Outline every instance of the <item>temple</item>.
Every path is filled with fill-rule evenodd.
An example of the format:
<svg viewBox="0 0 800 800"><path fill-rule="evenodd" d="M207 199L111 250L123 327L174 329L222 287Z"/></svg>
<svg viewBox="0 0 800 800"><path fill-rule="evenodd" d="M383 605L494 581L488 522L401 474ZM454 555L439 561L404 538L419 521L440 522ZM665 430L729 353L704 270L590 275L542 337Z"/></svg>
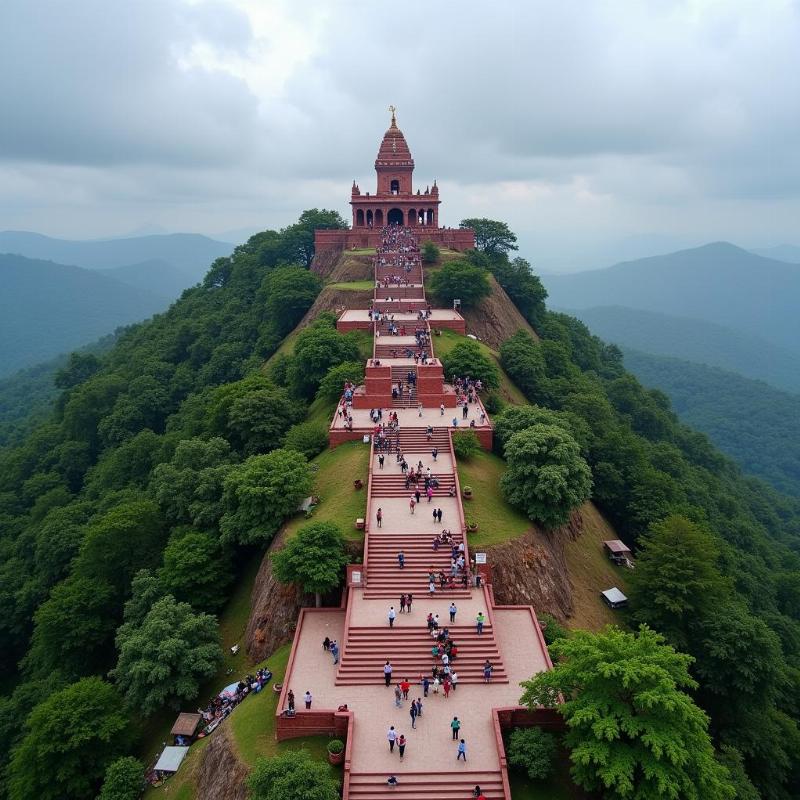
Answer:
<svg viewBox="0 0 800 800"><path fill-rule="evenodd" d="M354 179L351 191L352 227L347 230L316 230L315 235L316 253L334 250L375 247L379 242L381 228L385 225L403 225L412 228L420 241L432 241L439 246L461 251L475 248L474 232L468 229L440 227L439 220L440 195L436 181L422 190L413 186L414 160L404 135L397 125L395 108L390 106L392 114L390 126L383 136L375 162L377 181L376 191L363 193Z"/></svg>
<svg viewBox="0 0 800 800"><path fill-rule="evenodd" d="M438 228L439 189L414 194L412 180L414 162L394 115L377 158L378 193L364 196L353 186L353 229L316 232L336 245L373 246L373 295L367 306L344 308L336 322L340 331L359 329L372 333L372 350L361 386L347 382L328 431L332 448L353 440L370 449L367 477L356 475L351 489L344 474L339 494L366 490L366 514L352 523L364 536L362 563L348 564L340 607L301 609L276 713L276 735L279 740L322 734L344 738L342 800L381 800L391 794L410 800L511 799L503 733L520 725L560 730L563 721L552 709L520 707L521 681L553 666L533 607L500 604L495 601L492 568L486 553L473 552L462 497L475 504L471 487L461 487L453 437L463 431L472 432L487 451L492 446L493 424L482 401L483 386L466 375L446 375L436 350L455 334L465 334L465 320L455 309L433 307L427 300L421 246L425 239L471 248L474 232ZM324 640L336 642L332 655L319 648ZM288 699L308 693L305 709Z"/></svg>

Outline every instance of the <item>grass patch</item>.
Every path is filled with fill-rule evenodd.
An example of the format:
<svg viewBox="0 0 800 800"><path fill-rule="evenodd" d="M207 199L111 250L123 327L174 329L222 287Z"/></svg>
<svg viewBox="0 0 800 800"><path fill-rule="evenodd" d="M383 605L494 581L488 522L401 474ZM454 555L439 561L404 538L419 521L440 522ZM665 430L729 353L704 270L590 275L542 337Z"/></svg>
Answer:
<svg viewBox="0 0 800 800"><path fill-rule="evenodd" d="M326 750L329 738L324 736L305 737L280 743L275 740L276 714L278 696L269 686L261 692L246 699L223 724L229 730L238 756L247 767L252 768L259 756L271 757L290 749L307 749L314 758L324 761L334 777L341 781L341 769L328 764ZM202 757L202 752L214 736L213 735L194 743L177 774L166 782L165 786L149 789L145 794L145 799L168 796L174 800L193 800L197 794L195 774ZM273 673L273 682L280 683L284 681L291 645L287 644L276 651L267 660L245 672L266 664Z"/></svg>
<svg viewBox="0 0 800 800"><path fill-rule="evenodd" d="M332 522L338 525L346 538L359 541L363 538L363 532L355 530L355 519L365 517L367 496L366 487L369 465L369 446L360 441L354 441L345 443L334 449L328 449L311 461L317 466L313 493L321 498L321 502L314 510L312 521ZM287 536L291 536L307 521L304 515L297 515L286 523ZM365 488L361 490L354 490L352 481L359 476L364 482Z"/></svg>
<svg viewBox="0 0 800 800"><path fill-rule="evenodd" d="M482 352L496 364L500 373L501 385L499 391L501 396L505 402L514 405L523 405L528 402L522 392L513 382L501 366L498 352L482 342L477 342ZM442 329L441 336L433 336L433 350L436 357L442 359L460 342L463 342L465 337L451 330ZM450 376L445 376L447 380Z"/></svg>
<svg viewBox="0 0 800 800"><path fill-rule="evenodd" d="M500 489L499 481L506 468L505 462L499 457L486 451L481 451L469 459L459 459L457 466L461 486L470 485L473 490L473 500L463 500L464 515L467 521L478 522L479 530L468 537L469 545L472 552L477 547L501 543L519 537L532 528L532 524L526 516L507 503Z"/></svg>
<svg viewBox="0 0 800 800"><path fill-rule="evenodd" d="M626 627L627 613L623 610L612 610L603 601L599 593L614 586L627 593L628 568L615 566L605 555L602 546L604 540L619 538L613 529L592 503L585 503L581 508L583 531L576 540L565 542L565 553L569 573L573 586L574 615L568 620L569 627L598 631L608 624L614 624Z"/></svg>
<svg viewBox="0 0 800 800"><path fill-rule="evenodd" d="M327 284L328 288L340 289L353 291L364 290L368 290L374 288L375 284L373 281L367 280L356 280L358 281L342 282L338 282Z"/></svg>

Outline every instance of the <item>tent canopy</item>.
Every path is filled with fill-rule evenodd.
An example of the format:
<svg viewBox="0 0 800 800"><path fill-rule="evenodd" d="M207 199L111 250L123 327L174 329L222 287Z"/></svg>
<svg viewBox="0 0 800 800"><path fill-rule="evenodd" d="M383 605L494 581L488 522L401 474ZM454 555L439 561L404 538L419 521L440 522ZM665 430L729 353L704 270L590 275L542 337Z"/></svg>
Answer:
<svg viewBox="0 0 800 800"><path fill-rule="evenodd" d="M176 721L171 730L171 735L176 736L180 735L190 737L194 735L201 720L201 714L197 713L181 712L178 716Z"/></svg>
<svg viewBox="0 0 800 800"><path fill-rule="evenodd" d="M613 587L600 593L611 607L615 607L619 605L623 605L627 603L627 598L617 587Z"/></svg>
<svg viewBox="0 0 800 800"><path fill-rule="evenodd" d="M189 749L188 747L169 746L164 749L155 766L155 771L169 772L173 773L177 771L180 765L187 754Z"/></svg>
<svg viewBox="0 0 800 800"><path fill-rule="evenodd" d="M621 540L608 540L603 542L603 544L610 553L618 555L626 555L631 553L631 551Z"/></svg>

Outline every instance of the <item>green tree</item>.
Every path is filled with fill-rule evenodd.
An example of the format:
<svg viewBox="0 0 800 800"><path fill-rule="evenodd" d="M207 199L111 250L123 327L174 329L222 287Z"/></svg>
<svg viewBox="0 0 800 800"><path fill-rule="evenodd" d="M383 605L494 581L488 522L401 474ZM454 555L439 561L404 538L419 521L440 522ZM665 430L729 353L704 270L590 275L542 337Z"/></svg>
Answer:
<svg viewBox="0 0 800 800"><path fill-rule="evenodd" d="M181 529L177 529L171 536L163 554L163 565L158 574L159 581L165 594L172 594L177 600L187 602L197 609L215 611L223 605L227 596L226 591L233 578L230 551L221 547L218 537L212 533Z"/></svg>
<svg viewBox="0 0 800 800"><path fill-rule="evenodd" d="M229 443L221 437L215 437L207 440L196 438L185 439L178 444L171 460L154 468L151 478L151 488L161 508L169 521L178 524L190 524L202 529L210 529L216 527L223 512L222 499L224 480L231 468L232 453Z"/></svg>
<svg viewBox="0 0 800 800"><path fill-rule="evenodd" d="M339 782L332 777L328 768L323 762L313 758L306 750L289 750L273 758L259 758L247 781L250 792L250 800L339 800Z"/></svg>
<svg viewBox="0 0 800 800"><path fill-rule="evenodd" d="M591 472L586 462L582 457L577 442L562 428L552 425L535 425L511 436L505 447L506 470L501 479L501 488L509 501L523 510L530 518L550 528L565 524L569 518L570 511L589 498L592 484Z"/></svg>
<svg viewBox="0 0 800 800"><path fill-rule="evenodd" d="M252 454L269 451L277 447L288 428L302 417L304 410L304 404L290 398L285 390L273 387L248 392L233 400L228 413L227 426L231 440L236 448L246 454Z"/></svg>
<svg viewBox="0 0 800 800"><path fill-rule="evenodd" d="M459 459L464 459L468 460L481 451L481 444L476 434L470 430L463 430L459 431L454 431L452 435L453 447L455 456Z"/></svg>
<svg viewBox="0 0 800 800"><path fill-rule="evenodd" d="M544 356L540 345L526 331L518 331L501 345L500 350L501 364L510 377L519 387L530 401L546 404L549 397L549 384Z"/></svg>
<svg viewBox="0 0 800 800"><path fill-rule="evenodd" d="M536 405L523 405L519 406L509 406L493 419L494 429L494 443L497 450L502 453L507 442L513 434L537 424L554 425L561 428L571 435L584 447L590 436L587 425L581 417L573 413L556 411Z"/></svg>
<svg viewBox="0 0 800 800"><path fill-rule="evenodd" d="M421 248L421 255L423 263L428 264L434 264L438 262L440 258L440 250L434 242L430 240L423 241Z"/></svg>
<svg viewBox="0 0 800 800"><path fill-rule="evenodd" d="M320 382L316 398L324 398L331 401L338 401L342 396L344 389L344 385L347 380L359 386L364 380L365 370L364 361L347 361L330 368Z"/></svg>
<svg viewBox="0 0 800 800"><path fill-rule="evenodd" d="M553 771L557 747L556 739L554 735L536 727L515 728L509 736L509 743L507 751L508 763L515 767L525 771L531 780L542 780L548 777Z"/></svg>
<svg viewBox="0 0 800 800"><path fill-rule="evenodd" d="M318 276L303 267L285 266L268 272L262 284L262 291L265 298L264 307L269 321L280 338L290 333L313 304L323 284Z"/></svg>
<svg viewBox="0 0 800 800"><path fill-rule="evenodd" d="M123 617L125 623L136 628L141 625L154 603L165 595L158 577L151 570L142 569L134 576L131 587L131 597L125 602Z"/></svg>
<svg viewBox="0 0 800 800"><path fill-rule="evenodd" d="M491 256L506 254L510 251L519 249L516 244L517 238L505 222L483 218L469 218L461 221L458 226L463 229L472 229L475 233L476 249L484 252Z"/></svg>
<svg viewBox="0 0 800 800"><path fill-rule="evenodd" d="M127 756L118 759L109 765L106 771L101 791L97 800L139 800L145 784L144 777L144 766L137 758Z"/></svg>
<svg viewBox="0 0 800 800"><path fill-rule="evenodd" d="M101 361L96 355L89 353L71 352L67 364L56 372L53 381L55 386L63 390L70 389L86 381L99 371L101 367Z"/></svg>
<svg viewBox="0 0 800 800"><path fill-rule="evenodd" d="M284 448L302 453L310 460L327 448L328 442L328 426L324 423L307 421L295 424L287 433L283 443Z"/></svg>
<svg viewBox="0 0 800 800"><path fill-rule="evenodd" d="M652 525L648 533L640 538L636 568L629 578L631 603L635 618L662 633L670 643L684 650L688 645L689 627L696 618L705 619L714 612L730 593L731 588L718 569L719 549L717 539L685 517L674 515Z"/></svg>
<svg viewBox="0 0 800 800"><path fill-rule="evenodd" d="M8 770L8 795L10 800L93 800L108 766L126 751L131 741L132 729L117 689L97 677L88 677L53 694L34 708L25 723L25 737L14 752Z"/></svg>
<svg viewBox="0 0 800 800"><path fill-rule="evenodd" d="M272 555L272 565L275 576L282 582L299 584L304 592L315 594L315 605L321 607L321 595L338 587L343 579L343 570L348 561L344 545L344 538L338 526L329 522L317 522L302 527L294 537L290 538L284 547Z"/></svg>
<svg viewBox="0 0 800 800"><path fill-rule="evenodd" d="M39 607L34 616L34 629L30 649L24 661L27 673L37 676L60 670L68 677L75 678L101 670L105 666L107 648L112 639L117 620L113 612L114 590L105 580L72 575L54 588L49 598Z"/></svg>
<svg viewBox="0 0 800 800"><path fill-rule="evenodd" d="M487 271L475 266L466 260L453 260L447 262L440 268L432 274L428 281L428 290L442 305L451 306L454 299L460 299L464 308L469 308L474 306L491 293L491 286Z"/></svg>
<svg viewBox="0 0 800 800"><path fill-rule="evenodd" d="M303 211L296 223L282 230L281 235L290 262L298 262L310 268L315 253L314 246L314 230L319 229L345 229L350 227L337 211L313 208Z"/></svg>
<svg viewBox="0 0 800 800"><path fill-rule="evenodd" d="M485 388L490 389L498 388L500 384L500 377L498 368L489 356L485 354L478 343L472 340L466 339L454 346L442 359L442 363L445 376L449 378L450 376L463 377L468 376L482 381Z"/></svg>
<svg viewBox="0 0 800 800"><path fill-rule="evenodd" d="M525 690L520 702L532 709L542 705L554 707L567 723L565 742L571 751L572 777L579 786L613 800L678 800L732 800L735 794L726 769L715 760L706 716L685 691L697 687L687 671L691 658L664 644L663 637L643 625L637 635L610 627L598 634L577 630L570 638L558 640L550 647L556 661L553 670L542 672L522 684ZM557 702L560 694L565 702Z"/></svg>
<svg viewBox="0 0 800 800"><path fill-rule="evenodd" d="M120 601L127 592L134 574L140 569L157 565L166 537L166 529L156 503L149 499L132 499L114 506L105 513L93 519L87 528L75 565L77 574L104 580L113 586Z"/></svg>
<svg viewBox="0 0 800 800"><path fill-rule="evenodd" d="M231 469L224 483L223 505L225 510L220 523L223 542L243 544L268 544L285 519L295 512L300 502L310 491L312 483L308 462L304 455L293 450L277 449L265 455L252 456L243 463Z"/></svg>
<svg viewBox="0 0 800 800"><path fill-rule="evenodd" d="M297 396L308 398L313 397L318 390L321 382L331 368L345 362L357 362L361 357L356 339L351 335L338 333L333 326L329 324L326 318L303 330L297 335L293 356L287 370L287 382Z"/></svg>
<svg viewBox="0 0 800 800"><path fill-rule="evenodd" d="M538 276L532 274L531 265L525 259L517 258L510 261L506 258L490 259L488 267L500 285L506 292L528 322L536 328L542 324L545 314L545 301L548 295L546 290Z"/></svg>
<svg viewBox="0 0 800 800"><path fill-rule="evenodd" d="M177 602L170 594L154 603L141 625L123 624L118 631L116 641L119 657L116 667L111 673L130 705L136 708L144 715L149 715L166 705L177 709L182 702L194 700L203 681L214 675L222 659L217 622L213 615L195 613L189 604Z"/></svg>

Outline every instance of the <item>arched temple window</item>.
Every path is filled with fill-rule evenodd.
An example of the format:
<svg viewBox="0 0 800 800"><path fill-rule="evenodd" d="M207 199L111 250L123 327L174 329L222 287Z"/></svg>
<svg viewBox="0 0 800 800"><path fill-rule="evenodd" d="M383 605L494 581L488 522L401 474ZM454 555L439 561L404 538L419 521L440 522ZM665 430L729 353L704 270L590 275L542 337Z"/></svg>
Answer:
<svg viewBox="0 0 800 800"><path fill-rule="evenodd" d="M358 209L356 212L356 226L360 227L364 227L364 213L363 209Z"/></svg>
<svg viewBox="0 0 800 800"><path fill-rule="evenodd" d="M373 225L373 212L370 208L366 213L366 222L367 226L372 227Z"/></svg>
<svg viewBox="0 0 800 800"><path fill-rule="evenodd" d="M432 226L434 223L434 213L433 209L428 209L427 212L427 219L426 221L427 225Z"/></svg>
<svg viewBox="0 0 800 800"><path fill-rule="evenodd" d="M392 194L399 194L400 188L400 182L396 179L392 179L390 185L390 190Z"/></svg>

